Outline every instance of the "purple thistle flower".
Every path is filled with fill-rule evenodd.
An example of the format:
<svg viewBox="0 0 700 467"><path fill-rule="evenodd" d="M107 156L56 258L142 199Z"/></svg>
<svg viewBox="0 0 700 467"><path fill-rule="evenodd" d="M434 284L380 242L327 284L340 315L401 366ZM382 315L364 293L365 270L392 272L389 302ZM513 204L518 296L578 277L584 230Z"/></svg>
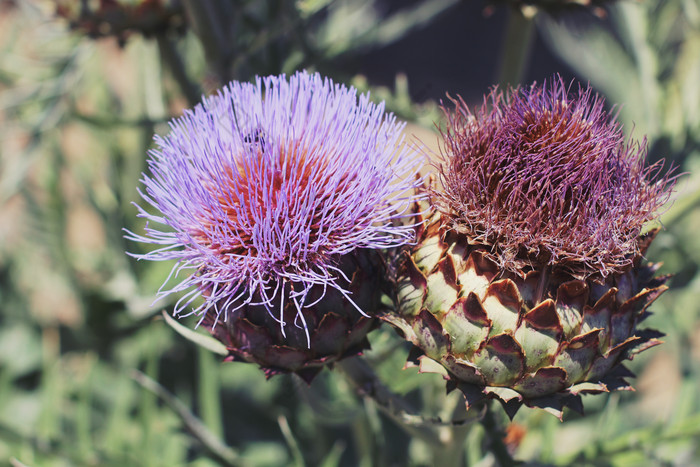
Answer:
<svg viewBox="0 0 700 467"><path fill-rule="evenodd" d="M547 83L524 89L509 89L505 95L494 88L481 107L472 112L462 99L455 100L455 111L445 110L448 120L444 141L441 177L445 191L437 194L443 209L452 216L453 227L477 241L490 246L496 260L505 269L520 271L525 267L556 265L581 278L593 275L605 277L612 273L618 273L631 266L633 257L639 253L638 238L643 225L654 218L659 208L667 201L675 179L662 174L662 163L645 167L646 141L625 140L621 127L604 109L604 102L588 87L572 95L559 76Z"/></svg>
<svg viewBox="0 0 700 467"><path fill-rule="evenodd" d="M396 313L385 318L415 346L410 358L427 370L426 357L443 366L449 388L461 388L469 407L490 398L499 399L511 418L520 406L540 407L561 417L564 406L582 410L581 395L631 388L624 377L631 375L622 362L660 343L661 332L637 327L651 313L648 308L666 289L664 277L653 277L660 265L646 262L644 256L658 229L640 235L643 223L652 220L669 195L676 178L663 173L661 164L645 166L646 143L626 140L620 127L604 109L602 100L586 87L572 94L559 77L543 85L509 90L504 94L495 89L473 113L462 100L455 100L456 109L445 111L448 121L443 136L441 175L443 190L431 186L434 209L398 265Z"/></svg>
<svg viewBox="0 0 700 467"><path fill-rule="evenodd" d="M298 72L288 80L284 76L257 78L255 84L234 82L172 122L169 135L154 137L158 148L150 151L150 174L141 179L147 189L140 196L160 213L154 215L139 206L139 215L149 220L143 236L128 232L128 239L160 246L157 250L134 257L156 261L177 260L170 276L186 271L192 272L176 286L158 292L159 297L191 289L175 304L175 316L193 304L193 311L214 327L219 320L227 321L240 307L261 305L275 318L284 336L286 326L283 310L291 301L297 311L295 325L306 330L303 309L323 300L327 290L334 290L361 311L345 287L352 280L339 268L341 257L357 249L381 249L405 244L414 238L413 226L397 221L411 214L407 210L416 197L413 193L420 161L402 140L403 125L364 95L317 75ZM194 304L202 296L204 303Z"/></svg>

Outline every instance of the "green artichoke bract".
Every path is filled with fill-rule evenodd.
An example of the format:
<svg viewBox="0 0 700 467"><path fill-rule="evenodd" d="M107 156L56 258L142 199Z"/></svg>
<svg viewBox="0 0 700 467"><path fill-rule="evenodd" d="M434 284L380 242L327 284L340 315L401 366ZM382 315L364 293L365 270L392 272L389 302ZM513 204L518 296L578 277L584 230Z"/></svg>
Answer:
<svg viewBox="0 0 700 467"><path fill-rule="evenodd" d="M668 197L674 179L660 173L660 165L644 167L644 146L626 142L618 125L604 112L602 101L585 88L572 98L561 81L556 79L548 86L510 90L505 96L494 89L485 105L474 114L460 99L453 111L446 110L448 125L443 133L442 190L432 190L433 210L418 233L418 242L400 258L396 312L385 317L416 347L411 357L429 358L443 365L451 388L462 389L469 405L488 397L500 399L511 417L522 404L543 408L560 416L565 405L582 411L581 394L630 388L624 378L631 375L620 363L659 342L660 332L638 329L638 325L648 314L647 308L665 289L665 277L653 278L659 265L647 263L643 257L656 232L641 234L642 225L652 218Z"/></svg>

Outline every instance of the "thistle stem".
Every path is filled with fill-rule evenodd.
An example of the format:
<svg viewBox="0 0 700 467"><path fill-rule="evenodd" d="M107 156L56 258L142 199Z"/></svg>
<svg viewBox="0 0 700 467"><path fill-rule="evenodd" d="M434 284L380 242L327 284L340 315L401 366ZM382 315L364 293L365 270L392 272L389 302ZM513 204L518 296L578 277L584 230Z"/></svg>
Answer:
<svg viewBox="0 0 700 467"><path fill-rule="evenodd" d="M465 442L473 424L467 422L466 424L441 427L441 435L444 445L434 449L434 464L447 467L452 466L462 466L465 452ZM466 408L463 400L459 401L460 406L453 415L453 419L461 419L465 417Z"/></svg>
<svg viewBox="0 0 700 467"><path fill-rule="evenodd" d="M157 382L146 375L134 369L131 374L132 379L145 389L154 394L164 402L177 415L194 438L198 440L214 459L223 465L230 466L238 466L243 464L238 453L218 439L184 404L171 393Z"/></svg>
<svg viewBox="0 0 700 467"><path fill-rule="evenodd" d="M184 63L171 40L167 38L164 34L157 34L156 39L160 55L162 60L168 67L173 77L178 84L187 100L189 105L193 106L199 102L201 95L201 91L197 85L188 78Z"/></svg>
<svg viewBox="0 0 700 467"><path fill-rule="evenodd" d="M443 443L436 429L428 425L416 423L416 419L421 419L416 415L411 415L416 412L404 399L390 391L379 379L374 371L360 356L341 360L336 365L346 376L362 395L372 398L381 410L410 434L423 440L432 446L443 446Z"/></svg>
<svg viewBox="0 0 700 467"><path fill-rule="evenodd" d="M224 33L224 30L230 26L227 16L222 11L218 10L216 3L209 0L183 0L185 10L202 45L205 53L206 59L211 69L215 72L220 83L224 83L228 81L228 72L227 59L231 54L227 49L231 47L227 43Z"/></svg>
<svg viewBox="0 0 700 467"><path fill-rule="evenodd" d="M372 398L376 405L381 410L410 435L420 439L429 445L433 453L435 464L447 467L462 465L463 457L465 450L464 446L466 438L477 417L467 415L464 404L458 404L452 414L452 421L444 422L439 419L427 419L415 414L414 409L401 397L393 393L383 384L370 366L360 356L342 360L337 365L350 381L364 396Z"/></svg>
<svg viewBox="0 0 700 467"><path fill-rule="evenodd" d="M511 455L504 441L504 433L499 426L495 416L491 408L491 402L486 402L484 413L481 423L489 439L489 445L498 465L501 467L508 467L515 466L518 464Z"/></svg>
<svg viewBox="0 0 700 467"><path fill-rule="evenodd" d="M524 12L519 8L511 8L505 33L504 41L501 48L498 81L501 86L515 86L521 82L524 76L530 57L535 35L535 27L533 19L534 13Z"/></svg>

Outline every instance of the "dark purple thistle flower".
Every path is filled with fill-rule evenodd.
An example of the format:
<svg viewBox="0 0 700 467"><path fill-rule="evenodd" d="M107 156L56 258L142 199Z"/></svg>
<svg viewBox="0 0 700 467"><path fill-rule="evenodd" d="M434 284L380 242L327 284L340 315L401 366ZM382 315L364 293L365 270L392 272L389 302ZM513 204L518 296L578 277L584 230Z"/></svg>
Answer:
<svg viewBox="0 0 700 467"><path fill-rule="evenodd" d="M254 84L234 82L170 124L171 130L166 137L155 137L158 148L150 152L150 175L144 175L144 200L160 213L154 215L139 207L140 216L166 228L156 228L149 222L144 236L128 232L131 240L157 245L161 247L136 258L152 260L176 260L171 276L190 270L190 274L172 289L158 292L160 297L190 289L175 305L175 316L189 307L214 327L218 321L228 322L241 307L263 307L276 320L283 336L287 323L285 307L295 309L294 325L307 331L303 309L316 305L330 290L359 309L346 286L353 279L340 269L342 257L358 249L382 249L404 244L414 239L413 227L397 221L409 215L408 208L417 196L412 194L420 161L403 141L401 124L380 105L373 104L367 96L317 75L300 72L287 79L283 76L258 78Z"/></svg>
<svg viewBox="0 0 700 467"><path fill-rule="evenodd" d="M673 180L661 174L662 164L645 166L646 142L626 141L620 126L604 109L604 101L588 88L581 88L573 95L558 76L541 86L534 85L526 89L510 89L505 95L495 88L486 99L482 107L472 112L461 99L454 101L456 108L446 112L448 123L445 131L441 176L445 191L438 194L444 208L450 213L455 228L479 242L490 246L501 267L511 270L522 270L526 265L537 266L556 265L579 277L594 275L605 277L628 268L639 251L638 238L643 225L655 217L658 210L668 199Z"/></svg>
<svg viewBox="0 0 700 467"><path fill-rule="evenodd" d="M522 405L542 408L560 417L565 406L582 411L581 395L631 388L626 380L630 375L623 362L660 343L658 331L638 327L650 313L649 306L666 290L665 277L654 277L660 265L646 262L644 255L658 229L640 235L643 224L654 219L661 205L667 200L675 179L661 172L662 165L645 166L646 144L625 140L619 125L605 112L602 101L587 87L572 95L559 77L544 85L509 90L505 95L494 89L481 107L472 112L462 100L455 101L456 109L446 111L448 122L443 134L441 177L443 190L433 186L434 209L398 266L396 313L384 317L415 345L410 359L422 365L428 359L440 363L449 388L463 390L468 406L482 403L485 398L500 399L511 418Z"/></svg>

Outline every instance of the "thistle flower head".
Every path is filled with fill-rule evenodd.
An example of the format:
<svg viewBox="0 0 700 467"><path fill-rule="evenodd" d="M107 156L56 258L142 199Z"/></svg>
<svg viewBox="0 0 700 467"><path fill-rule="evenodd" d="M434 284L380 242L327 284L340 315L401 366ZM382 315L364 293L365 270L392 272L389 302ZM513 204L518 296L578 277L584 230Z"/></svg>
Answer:
<svg viewBox="0 0 700 467"><path fill-rule="evenodd" d="M176 315L202 295L203 303L193 307L193 313L209 316L208 321L228 320L232 313L244 306L263 306L277 317L284 334L284 308L292 303L303 320L302 309L322 300L326 290L333 289L353 304L350 292L344 287L352 281L339 269L340 258L356 249L378 249L404 244L413 238L412 226L397 223L413 200L419 160L402 141L402 125L380 105L371 103L368 95L357 96L356 91L316 75L299 72L287 80L284 76L259 78L253 84L234 82L170 124L171 130L167 136L154 138L158 147L150 152L150 175L143 175L143 199L160 213L151 213L141 208L140 215L150 220L144 236L128 233L132 240L159 245L159 249L136 257L152 260L177 260L173 273L189 270L191 274L161 295L192 289L175 304ZM273 301L280 313L273 313Z"/></svg>
<svg viewBox="0 0 700 467"><path fill-rule="evenodd" d="M570 95L560 78L546 85L491 93L482 107L473 112L459 99L455 111L447 111L448 123L443 135L442 191L432 190L436 209L419 231L416 244L406 249L398 268L396 312L383 317L415 346L410 360L442 372L450 389L461 389L469 407L491 397L500 400L511 417L523 405L542 408L560 417L565 406L582 411L581 395L629 388L624 361L659 343L660 332L638 327L650 313L648 307L666 290L665 277L654 277L659 265L646 262L643 257L657 230L640 236L642 225L653 217L667 198L674 179L661 173L661 165L644 167L645 143L625 140L620 128L588 87Z"/></svg>
<svg viewBox="0 0 700 467"><path fill-rule="evenodd" d="M638 239L642 226L653 217L668 198L674 179L661 173L662 165L645 166L646 141L626 140L620 126L604 108L604 102L588 87L571 94L560 77L542 85L510 89L505 94L494 88L480 108L473 111L461 100L455 100L455 110L448 111L441 171L444 192L437 193L442 209L452 218L453 228L490 247L494 258L505 269L522 272L537 266L557 266L580 278L595 275L603 277L626 270L639 252Z"/></svg>

